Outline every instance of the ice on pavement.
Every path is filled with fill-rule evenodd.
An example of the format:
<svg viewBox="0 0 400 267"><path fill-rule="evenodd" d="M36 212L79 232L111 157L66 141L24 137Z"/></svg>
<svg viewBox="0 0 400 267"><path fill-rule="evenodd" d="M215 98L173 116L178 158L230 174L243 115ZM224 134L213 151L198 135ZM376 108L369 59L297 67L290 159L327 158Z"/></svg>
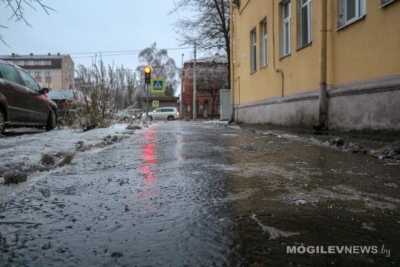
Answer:
<svg viewBox="0 0 400 267"><path fill-rule="evenodd" d="M76 130L69 128L56 129L48 132L39 132L29 133L30 129L11 129L8 131L20 131L25 132L21 135L0 138L0 171L12 168L14 166L20 168L26 166L26 167L38 164L42 155L46 153L51 154L55 154L58 152L75 152L76 145L78 141L83 141L85 146L90 145L95 145L101 142L103 138L109 135L114 136L130 136L128 133L134 132L126 129L127 124L119 123L113 125L108 128L99 128L84 132L80 130ZM20 192L27 190L39 181L48 175L47 172L41 173L37 172L33 174L28 173L28 181L23 183L17 184L3 185L4 179L1 177L2 173L0 172L0 203L3 203ZM105 148L96 148L80 153L79 157L85 157L85 154L99 152ZM134 130L135 133L142 131L140 130ZM76 156L73 161L76 161Z"/></svg>

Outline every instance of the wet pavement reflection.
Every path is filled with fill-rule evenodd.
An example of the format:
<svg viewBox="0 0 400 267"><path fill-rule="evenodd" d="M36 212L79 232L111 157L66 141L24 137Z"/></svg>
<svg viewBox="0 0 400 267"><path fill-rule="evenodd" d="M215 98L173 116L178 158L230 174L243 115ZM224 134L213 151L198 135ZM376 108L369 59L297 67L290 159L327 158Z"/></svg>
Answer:
<svg viewBox="0 0 400 267"><path fill-rule="evenodd" d="M390 165L365 155L354 155L268 135L257 134L232 128L201 123L173 121L156 123L127 139L98 153L89 154L78 163L48 172L48 177L35 184L32 188L0 206L0 266L395 266L399 263L399 187L399 165ZM390 257L380 254L348 254L287 253L287 246L368 246L391 249Z"/></svg>

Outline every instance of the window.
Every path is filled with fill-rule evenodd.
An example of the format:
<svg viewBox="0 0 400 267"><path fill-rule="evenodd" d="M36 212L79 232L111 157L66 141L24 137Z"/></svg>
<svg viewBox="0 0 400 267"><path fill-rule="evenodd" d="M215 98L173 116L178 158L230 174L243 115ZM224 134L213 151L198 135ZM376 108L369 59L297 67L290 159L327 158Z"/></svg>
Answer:
<svg viewBox="0 0 400 267"><path fill-rule="evenodd" d="M256 29L253 29L251 32L251 52L250 50L251 58L251 72L256 72L257 70L257 40Z"/></svg>
<svg viewBox="0 0 400 267"><path fill-rule="evenodd" d="M38 66L39 65L39 61L35 60L34 63L35 66Z"/></svg>
<svg viewBox="0 0 400 267"><path fill-rule="evenodd" d="M261 23L261 45L260 49L261 63L261 67L266 67L268 64L268 42L267 25L267 21L265 18Z"/></svg>
<svg viewBox="0 0 400 267"><path fill-rule="evenodd" d="M11 82L16 82L14 83L22 84L19 76L16 70L12 65L4 64L0 64L0 72L2 73L2 77L7 80Z"/></svg>
<svg viewBox="0 0 400 267"><path fill-rule="evenodd" d="M291 25L291 5L290 1L286 1L282 3L281 4L282 23L281 40L282 40L281 55L283 57L289 55L291 52L290 45L291 37L290 39Z"/></svg>
<svg viewBox="0 0 400 267"><path fill-rule="evenodd" d="M304 47L305 46L311 43L312 23L312 9L311 0L298 0L298 18L297 22L299 32L298 33L298 45L297 43L298 48Z"/></svg>
<svg viewBox="0 0 400 267"><path fill-rule="evenodd" d="M28 66L29 65L29 61L27 60L25 60L24 63L25 66Z"/></svg>
<svg viewBox="0 0 400 267"><path fill-rule="evenodd" d="M35 80L27 73L24 71L20 69L19 71L24 81L26 87L30 88L30 89L38 91L39 89L39 87Z"/></svg>
<svg viewBox="0 0 400 267"><path fill-rule="evenodd" d="M341 0L339 1L338 2L339 6L338 8L339 12L338 25L339 28L346 26L360 19L366 15L366 0Z"/></svg>
<svg viewBox="0 0 400 267"><path fill-rule="evenodd" d="M35 78L41 78L41 72L39 71L35 71Z"/></svg>
<svg viewBox="0 0 400 267"><path fill-rule="evenodd" d="M44 61L44 65L51 65L52 62L50 61Z"/></svg>
<svg viewBox="0 0 400 267"><path fill-rule="evenodd" d="M52 76L52 72L50 71L46 71L45 74L45 78L51 78Z"/></svg>

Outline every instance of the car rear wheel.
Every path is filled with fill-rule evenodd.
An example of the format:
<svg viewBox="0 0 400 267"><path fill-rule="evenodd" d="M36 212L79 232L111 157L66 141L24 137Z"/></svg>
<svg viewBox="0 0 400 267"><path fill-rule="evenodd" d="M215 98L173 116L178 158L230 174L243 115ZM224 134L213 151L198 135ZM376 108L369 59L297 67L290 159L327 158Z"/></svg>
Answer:
<svg viewBox="0 0 400 267"><path fill-rule="evenodd" d="M56 116L54 111L52 110L50 110L49 115L47 121L46 130L49 131L53 130L56 126Z"/></svg>
<svg viewBox="0 0 400 267"><path fill-rule="evenodd" d="M127 124L129 122L129 118L127 117L125 117L124 120Z"/></svg>
<svg viewBox="0 0 400 267"><path fill-rule="evenodd" d="M174 117L173 116L169 116L168 115L167 120L170 121L174 120Z"/></svg>
<svg viewBox="0 0 400 267"><path fill-rule="evenodd" d="M0 110L0 134L3 134L5 129L5 128L6 124L5 126L6 119L4 111L1 108Z"/></svg>

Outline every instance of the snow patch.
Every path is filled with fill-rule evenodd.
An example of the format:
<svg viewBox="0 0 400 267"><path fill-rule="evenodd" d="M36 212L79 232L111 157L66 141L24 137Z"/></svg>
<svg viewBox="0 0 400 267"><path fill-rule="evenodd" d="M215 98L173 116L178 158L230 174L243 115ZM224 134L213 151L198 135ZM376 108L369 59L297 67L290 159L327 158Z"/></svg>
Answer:
<svg viewBox="0 0 400 267"><path fill-rule="evenodd" d="M59 169L58 167L53 171L45 172L41 173L37 172L30 172L30 167L39 163L43 154L51 154L59 152L76 152L76 145L78 141L84 141L84 145L93 148L86 151L77 153L77 157L72 161L72 165L64 168L77 168L79 164L84 158L101 151L108 147L95 147L95 145L104 142L104 138L111 135L121 137L117 139L130 138L134 136L127 134L133 132L126 129L127 125L122 123L112 125L108 128L99 128L84 132L67 128L55 129L51 131L37 133L37 130L32 130L28 128L17 128L15 131L25 133L18 136L13 136L1 138L1 144L2 152L0 155L0 203L3 203L19 194L20 192L28 190L38 182L47 177L54 175ZM21 169L29 173L27 182L16 184L4 185L3 173L9 169ZM145 130L135 130L136 134Z"/></svg>
<svg viewBox="0 0 400 267"><path fill-rule="evenodd" d="M264 223L263 225L259 219L257 219L255 214L253 214L249 217L254 220L255 220L265 233L267 231L270 236L269 240L273 240L282 237L288 237L296 235L297 235L301 234L297 232L285 232L281 230L277 229L273 227L265 226Z"/></svg>

